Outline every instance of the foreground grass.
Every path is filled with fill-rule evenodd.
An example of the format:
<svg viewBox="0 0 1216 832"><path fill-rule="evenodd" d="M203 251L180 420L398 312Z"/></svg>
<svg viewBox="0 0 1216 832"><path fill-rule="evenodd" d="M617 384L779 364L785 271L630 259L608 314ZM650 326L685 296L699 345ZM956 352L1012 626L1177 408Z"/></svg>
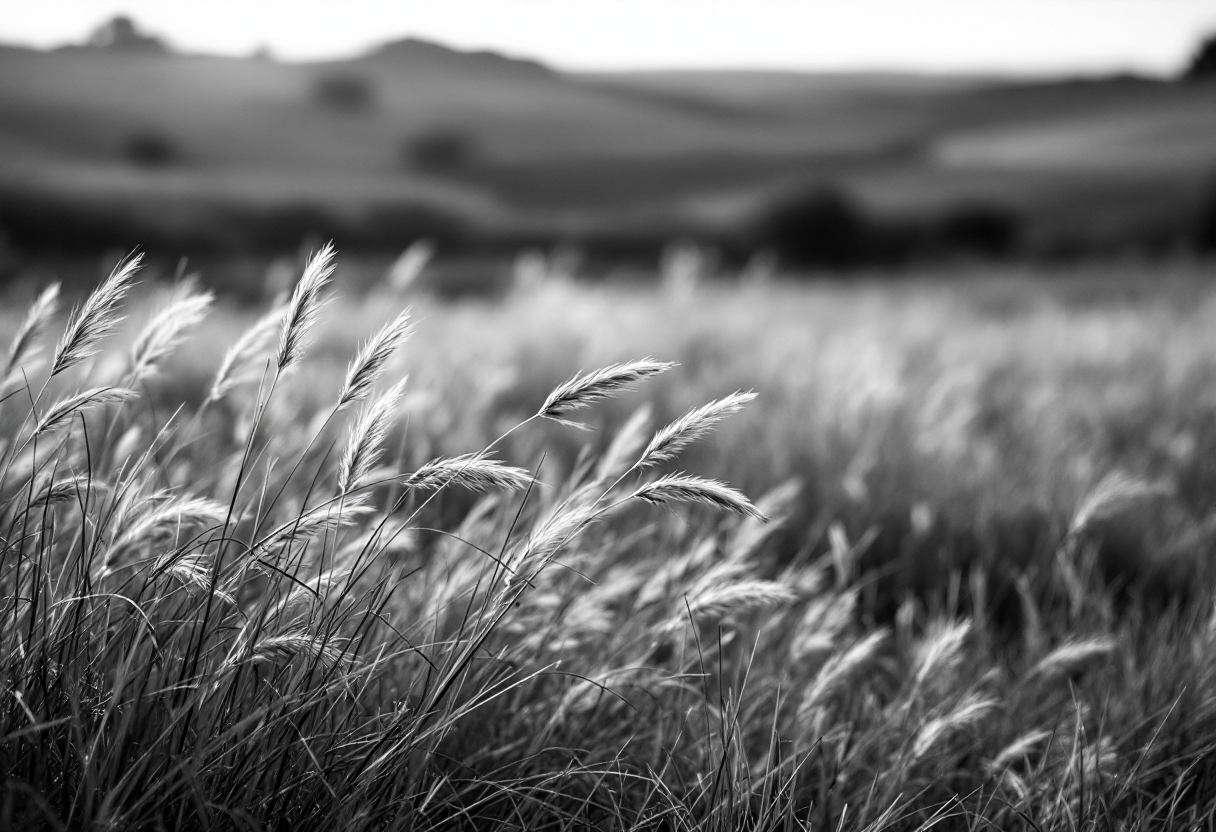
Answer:
<svg viewBox="0 0 1216 832"><path fill-rule="evenodd" d="M126 338L113 330L134 268L122 267L76 312L52 349L53 295L34 307L8 358L2 409L0 719L4 828L827 828L1162 828L1210 826L1216 810L1215 630L1207 579L1206 448L1212 303L1202 292L1178 307L1040 306L1026 286L955 296L921 287L800 293L772 287L744 294L638 298L555 287L500 307L429 307L403 364L392 356L411 328L398 300L325 309L325 256L311 264L292 299L235 338L204 318L211 299L187 284ZM576 331L592 338L565 357L608 369L575 377L539 344L570 343ZM190 328L229 348L208 359L171 357ZM726 474L763 497L753 503L717 481L670 473L679 455L699 474ZM653 393L653 411L610 399L643 382ZM653 361L615 363L649 353L681 359L678 374ZM384 326L360 349L352 319ZM572 420L613 426L601 437L560 423Z"/></svg>

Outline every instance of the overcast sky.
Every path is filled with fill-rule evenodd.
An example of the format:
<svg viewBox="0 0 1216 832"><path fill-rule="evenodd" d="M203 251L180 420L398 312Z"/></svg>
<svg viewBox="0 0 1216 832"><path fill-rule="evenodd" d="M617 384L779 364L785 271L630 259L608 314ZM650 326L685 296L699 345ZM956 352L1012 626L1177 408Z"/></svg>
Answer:
<svg viewBox="0 0 1216 832"><path fill-rule="evenodd" d="M461 48L488 48L570 69L731 68L1047 74L1128 70L1173 73L1186 61L1203 33L1216 32L1216 0L344 0L335 3L312 0L0 0L0 41L45 47L79 41L99 22L121 12L131 15L143 28L185 51L241 55L265 45L281 60L311 60L352 56L380 42L407 36L428 38Z"/></svg>

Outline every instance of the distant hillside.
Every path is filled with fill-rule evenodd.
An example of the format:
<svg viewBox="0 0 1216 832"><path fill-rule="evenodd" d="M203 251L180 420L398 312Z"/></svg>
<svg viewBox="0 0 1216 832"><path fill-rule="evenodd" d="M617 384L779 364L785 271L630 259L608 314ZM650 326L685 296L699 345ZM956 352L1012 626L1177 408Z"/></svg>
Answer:
<svg viewBox="0 0 1216 832"><path fill-rule="evenodd" d="M431 42L414 38L407 38L382 44L361 60L368 63L390 62L401 70L413 70L427 72L443 71L461 73L507 73L535 76L552 76L553 72L540 62L510 57L489 50L467 52L456 50Z"/></svg>
<svg viewBox="0 0 1216 832"><path fill-rule="evenodd" d="M1038 237L1158 233L1192 215L1216 169L1216 83L1177 84L1128 78L1029 83L983 78L736 72L686 72L573 75L489 52L468 53L412 38L387 44L358 59L308 64L173 54L135 31L119 31L111 42L47 52L0 46L0 224L20 243L36 216L115 214L140 218L131 228L161 230L169 240L180 230L225 215L256 223L278 216L329 217L340 227L355 227L372 216L437 215L473 234L560 235L587 228L720 228L738 225L778 195L819 183L837 188L877 215L916 217L976 203L1001 205L1031 219Z"/></svg>

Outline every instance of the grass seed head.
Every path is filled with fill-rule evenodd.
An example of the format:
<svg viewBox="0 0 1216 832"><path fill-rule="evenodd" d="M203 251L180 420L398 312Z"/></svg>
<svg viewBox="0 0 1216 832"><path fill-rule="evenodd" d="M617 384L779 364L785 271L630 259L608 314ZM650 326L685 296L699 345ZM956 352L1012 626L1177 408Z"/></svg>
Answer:
<svg viewBox="0 0 1216 832"><path fill-rule="evenodd" d="M1008 768L1017 762L1027 757L1034 748L1052 737L1052 732L1044 729L1036 729L1025 733L1017 738L998 753L987 765L987 769L991 774L995 774Z"/></svg>
<svg viewBox="0 0 1216 832"><path fill-rule="evenodd" d="M659 362L648 358L638 361L616 364L575 377L555 388L546 399L537 415L546 418L564 421L563 416L607 398L643 380L662 373L675 365L669 362Z"/></svg>
<svg viewBox="0 0 1216 832"><path fill-rule="evenodd" d="M697 503L758 519L765 519L758 509L740 492L718 481L684 474L671 474L659 478L637 489L631 496L656 505L669 505L675 503Z"/></svg>
<svg viewBox="0 0 1216 832"><path fill-rule="evenodd" d="M31 305L12 339L3 371L0 375L0 387L7 383L11 375L23 365L33 354L38 345L39 339L59 310L60 285L57 280L48 286Z"/></svg>
<svg viewBox="0 0 1216 832"><path fill-rule="evenodd" d="M1117 646L1116 642L1111 637L1097 637L1086 639L1070 639L1057 647L1034 666L1027 677L1047 680L1073 676L1094 665L1106 661L1114 652Z"/></svg>
<svg viewBox="0 0 1216 832"><path fill-rule="evenodd" d="M349 366L338 399L338 408L360 401L368 396L382 373L385 366L397 347L411 336L410 310L407 308L364 343Z"/></svg>
<svg viewBox="0 0 1216 832"><path fill-rule="evenodd" d="M808 714L827 705L828 701L855 677L857 673L873 661L888 640L888 633L884 628L872 632L856 642L843 652L832 655L819 670L810 687L806 689L799 707L799 717L800 721Z"/></svg>
<svg viewBox="0 0 1216 832"><path fill-rule="evenodd" d="M449 458L438 459L426 464L403 480L406 487L428 490L457 486L478 491L493 489L520 490L528 488L534 481L533 475L527 470L507 465L492 458L482 451Z"/></svg>
<svg viewBox="0 0 1216 832"><path fill-rule="evenodd" d="M392 265L387 274L387 281L390 288L396 292L403 292L410 288L421 274L435 254L437 249L433 242L425 238L414 241Z"/></svg>
<svg viewBox="0 0 1216 832"><path fill-rule="evenodd" d="M188 289L154 317L141 332L132 348L130 359L132 385L155 374L159 364L184 340L188 331L202 321L214 301L214 296L210 292L196 293Z"/></svg>
<svg viewBox="0 0 1216 832"><path fill-rule="evenodd" d="M558 511L547 519L521 543L510 552L505 562L503 600L508 601L547 566L560 551L582 533L599 516L594 506L578 506Z"/></svg>
<svg viewBox="0 0 1216 832"><path fill-rule="evenodd" d="M285 543L309 540L321 534L334 531L352 524L359 518L374 511L372 507L347 499L341 506L331 503L325 503L303 512L299 515L288 520L263 538L254 548L254 554L259 556Z"/></svg>
<svg viewBox="0 0 1216 832"><path fill-rule="evenodd" d="M117 536L109 548L115 553L127 547L143 542L153 541L176 533L180 528L188 526L216 526L222 523L227 513L227 507L215 500L191 496L176 496L159 503L155 498L140 502L141 507L152 507L134 516L126 516Z"/></svg>
<svg viewBox="0 0 1216 832"><path fill-rule="evenodd" d="M323 639L300 630L262 638L253 649L251 659L255 664L285 662L300 656L305 656L317 661L327 669L336 666L344 653L344 645L336 639Z"/></svg>
<svg viewBox="0 0 1216 832"><path fill-rule="evenodd" d="M911 750L911 765L922 760L936 750L943 743L956 733L975 727L996 708L996 703L993 699L971 694L948 714L929 720L918 731Z"/></svg>
<svg viewBox="0 0 1216 832"><path fill-rule="evenodd" d="M796 599L793 592L783 584L766 580L750 579L731 584L720 584L691 599L688 604L695 620L714 620L743 615L771 607L791 603Z"/></svg>
<svg viewBox="0 0 1216 832"><path fill-rule="evenodd" d="M92 292L83 305L73 312L55 352L51 369L51 376L57 375L96 353L98 343L116 327L124 318L118 314L118 306L134 283L134 277L142 260L142 254L137 254L123 260L116 266L107 279Z"/></svg>
<svg viewBox="0 0 1216 832"><path fill-rule="evenodd" d="M83 474L56 479L45 486L31 501L31 505L54 505L71 502L84 501L89 493L104 490L104 483L89 476Z"/></svg>
<svg viewBox="0 0 1216 832"><path fill-rule="evenodd" d="M383 452L383 446L396 415L405 382L404 378L363 409L351 429L350 436L339 466L338 489L340 493L346 493L359 486L378 462Z"/></svg>
<svg viewBox="0 0 1216 832"><path fill-rule="evenodd" d="M919 689L931 680L952 679L955 671L961 662L964 644L971 631L971 623L967 621L956 623L938 623L918 646L916 650L916 668L913 679L913 687Z"/></svg>
<svg viewBox="0 0 1216 832"><path fill-rule="evenodd" d="M734 393L722 399L708 403L691 411L658 431L650 441L637 464L639 468L652 466L674 459L690 444L706 436L728 417L739 412L744 406L755 398L756 394L750 391Z"/></svg>
<svg viewBox="0 0 1216 832"><path fill-rule="evenodd" d="M1084 499L1074 515L1068 533L1070 539L1080 535L1093 526L1132 510L1145 502L1159 498L1169 493L1169 488L1162 483L1148 482L1117 471L1103 478Z"/></svg>
<svg viewBox="0 0 1216 832"><path fill-rule="evenodd" d="M279 371L283 371L300 361L310 331L323 304L321 293L334 271L335 250L331 241L311 257L294 291L283 319L276 364Z"/></svg>
<svg viewBox="0 0 1216 832"><path fill-rule="evenodd" d="M107 387L100 387L86 390L61 400L48 409L36 426L32 435L38 436L63 425L74 415L100 405L127 400L136 396L135 391L123 388Z"/></svg>
<svg viewBox="0 0 1216 832"><path fill-rule="evenodd" d="M268 355L271 346L282 327L287 310L287 306L276 306L266 313L252 326L248 328L226 352L207 395L207 401L218 401L237 385L243 383L257 369L258 359Z"/></svg>

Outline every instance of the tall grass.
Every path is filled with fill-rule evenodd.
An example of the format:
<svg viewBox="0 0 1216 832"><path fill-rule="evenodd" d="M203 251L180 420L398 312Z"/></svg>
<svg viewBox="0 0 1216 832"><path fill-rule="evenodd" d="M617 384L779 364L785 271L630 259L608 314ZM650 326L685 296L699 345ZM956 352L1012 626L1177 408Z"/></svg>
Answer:
<svg viewBox="0 0 1216 832"><path fill-rule="evenodd" d="M339 373L314 372L334 254L327 248L312 259L292 297L233 340L185 406L167 406L170 354L202 320L212 300L187 283L124 349L109 348L138 264L127 260L73 313L56 347L48 350L58 293L44 292L15 332L0 407L0 773L0 828L235 829L663 828L667 829L926 828L1201 828L1215 818L1216 620L1196 557L1206 545L1201 528L1159 536L1182 553L1192 591L1111 584L1106 529L1140 519L1163 489L1123 474L1100 481L1061 528L1050 557L1010 567L1006 598L987 563L945 573L942 585L883 604L874 589L889 578L890 562L873 558L880 532L860 533L847 515L808 531L806 487L783 481L755 502L719 480L672 466L754 399L731 384L656 430L645 407L602 440L574 427L630 387L661 382L671 365L650 359L611 362L520 403L519 417L472 445L420 462L418 445L434 438L400 416L412 384L399 376L393 354L411 348L409 315L399 307ZM571 436L603 451L519 468L505 459ZM484 413L458 398L452 438ZM929 534L936 521L915 516L906 539ZM770 436L734 436L757 450Z"/></svg>

